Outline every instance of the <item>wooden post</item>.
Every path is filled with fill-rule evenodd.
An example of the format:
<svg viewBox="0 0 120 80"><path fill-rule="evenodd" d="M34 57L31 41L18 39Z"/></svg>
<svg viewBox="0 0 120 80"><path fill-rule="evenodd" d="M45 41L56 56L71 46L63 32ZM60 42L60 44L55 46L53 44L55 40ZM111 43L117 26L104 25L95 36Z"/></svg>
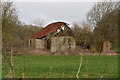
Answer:
<svg viewBox="0 0 120 80"><path fill-rule="evenodd" d="M107 66L109 65L105 64L104 75L106 75L107 71Z"/></svg>
<svg viewBox="0 0 120 80"><path fill-rule="evenodd" d="M76 75L77 79L79 80L79 74L81 69L82 63L82 55L81 55L79 67L78 71Z"/></svg>
<svg viewBox="0 0 120 80"><path fill-rule="evenodd" d="M88 76L88 60L86 58L86 79Z"/></svg>
<svg viewBox="0 0 120 80"><path fill-rule="evenodd" d="M29 46L30 48L31 44L31 40L29 39L28 47Z"/></svg>

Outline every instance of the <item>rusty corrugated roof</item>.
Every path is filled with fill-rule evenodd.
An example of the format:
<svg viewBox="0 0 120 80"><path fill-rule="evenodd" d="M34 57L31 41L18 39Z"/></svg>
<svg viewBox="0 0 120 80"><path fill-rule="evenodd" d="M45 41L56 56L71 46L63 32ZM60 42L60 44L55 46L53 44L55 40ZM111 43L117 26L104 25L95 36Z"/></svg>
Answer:
<svg viewBox="0 0 120 80"><path fill-rule="evenodd" d="M56 31L58 29L64 24L67 24L63 22L55 22L53 23L52 23L48 25L44 28L39 31L39 32L29 38L34 39L41 38L51 33Z"/></svg>

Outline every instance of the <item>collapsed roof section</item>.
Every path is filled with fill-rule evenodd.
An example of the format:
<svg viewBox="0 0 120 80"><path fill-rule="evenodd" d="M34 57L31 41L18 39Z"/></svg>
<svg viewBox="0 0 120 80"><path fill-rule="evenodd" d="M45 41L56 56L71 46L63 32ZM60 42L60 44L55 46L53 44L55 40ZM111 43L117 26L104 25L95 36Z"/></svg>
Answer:
<svg viewBox="0 0 120 80"><path fill-rule="evenodd" d="M37 33L30 37L32 39L38 39L39 37L39 39L44 37L50 34L55 32L59 32L59 29L62 28L63 30L63 27L61 26L65 25L69 25L67 23L63 22L54 22L56 23L52 23L46 26L46 27L42 29ZM69 30L71 30L68 26L67 29L68 28L70 33L72 32Z"/></svg>

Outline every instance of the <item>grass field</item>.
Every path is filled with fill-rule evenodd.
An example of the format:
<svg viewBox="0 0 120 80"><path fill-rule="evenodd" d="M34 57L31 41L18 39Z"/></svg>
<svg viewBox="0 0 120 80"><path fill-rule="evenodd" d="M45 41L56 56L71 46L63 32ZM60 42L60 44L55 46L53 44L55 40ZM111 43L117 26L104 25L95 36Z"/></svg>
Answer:
<svg viewBox="0 0 120 80"><path fill-rule="evenodd" d="M28 54L30 55L25 55L25 70L24 67L24 56L22 55L15 55L13 56L14 64L14 77L16 78L20 78L23 72L24 74L25 72L25 78L45 78L43 77L50 78L76 78L76 74L78 70L80 62L80 55L66 55L68 56L62 55L32 55ZM83 60L80 73L79 72L79 77L82 78L100 78L103 74L104 76L102 77L109 78L114 78L118 77L118 55L87 55L83 55ZM8 72L8 67L3 62L3 69L2 73L4 78L7 74Z"/></svg>

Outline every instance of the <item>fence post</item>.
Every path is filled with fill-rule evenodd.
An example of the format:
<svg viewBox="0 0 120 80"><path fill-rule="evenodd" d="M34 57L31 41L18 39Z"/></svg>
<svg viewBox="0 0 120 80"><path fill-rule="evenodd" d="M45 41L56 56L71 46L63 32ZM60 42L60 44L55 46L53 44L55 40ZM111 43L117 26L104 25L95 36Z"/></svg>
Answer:
<svg viewBox="0 0 120 80"><path fill-rule="evenodd" d="M86 79L88 76L88 59L86 59Z"/></svg>

